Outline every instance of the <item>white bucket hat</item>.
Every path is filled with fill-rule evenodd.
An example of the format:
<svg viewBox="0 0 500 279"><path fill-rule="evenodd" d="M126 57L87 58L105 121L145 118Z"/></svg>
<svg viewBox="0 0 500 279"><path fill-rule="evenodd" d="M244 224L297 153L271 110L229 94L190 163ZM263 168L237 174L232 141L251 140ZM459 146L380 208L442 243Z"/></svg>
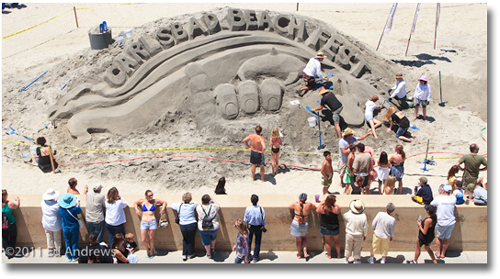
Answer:
<svg viewBox="0 0 500 279"><path fill-rule="evenodd" d="M60 193L57 191L51 188L49 188L43 195L43 199L46 200L54 200L58 197Z"/></svg>

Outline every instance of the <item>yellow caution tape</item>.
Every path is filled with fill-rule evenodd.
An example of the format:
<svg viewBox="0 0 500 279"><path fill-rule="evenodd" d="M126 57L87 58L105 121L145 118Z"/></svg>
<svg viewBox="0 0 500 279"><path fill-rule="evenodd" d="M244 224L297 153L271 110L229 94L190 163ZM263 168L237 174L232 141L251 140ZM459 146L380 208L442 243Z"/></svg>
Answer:
<svg viewBox="0 0 500 279"><path fill-rule="evenodd" d="M98 149L77 149L63 148L59 148L53 149L58 151L81 152L163 152L186 151L243 151L248 152L251 150L244 148L224 148L194 147L192 148L127 148L120 148ZM319 152L307 152L285 151L280 151L283 153L297 154L301 154L324 155ZM31 146L34 144L29 144L21 142L4 139L1 141L22 145ZM432 159L435 160L439 159L441 160L452 159L460 159L460 157L441 157ZM426 159L423 157L411 157L410 159ZM269 149L265 152L271 152ZM335 156L339 154L331 154ZM483 156L486 158L488 156ZM373 158L377 158L376 156Z"/></svg>
<svg viewBox="0 0 500 279"><path fill-rule="evenodd" d="M16 35L27 31L46 23L55 19L69 12L73 11L73 9L71 9L51 18L45 21L25 29L9 35L1 38L5 39ZM76 10L84 10L91 9L106 8L120 6L131 5L135 5L146 4L144 3L125 3L123 4L119 4L103 6L92 7L82 8L76 8Z"/></svg>
<svg viewBox="0 0 500 279"><path fill-rule="evenodd" d="M1 38L4 39L5 39L13 36L24 32L32 29L48 22L69 12L73 10L72 9L53 17L43 22L28 28L12 34L8 35L4 37Z"/></svg>

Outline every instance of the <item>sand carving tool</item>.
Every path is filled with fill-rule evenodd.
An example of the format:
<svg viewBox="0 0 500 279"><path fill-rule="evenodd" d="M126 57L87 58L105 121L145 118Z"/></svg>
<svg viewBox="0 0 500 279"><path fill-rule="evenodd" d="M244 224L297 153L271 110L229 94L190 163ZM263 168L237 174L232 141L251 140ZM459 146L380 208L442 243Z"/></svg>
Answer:
<svg viewBox="0 0 500 279"><path fill-rule="evenodd" d="M426 171L430 171L426 169L426 165L429 164L429 165L433 165L435 164L434 160L430 159L432 160L427 159L428 157L429 144L429 140L428 140L426 152L426 156L424 160L422 161L420 161L420 163L424 163L424 168L421 169L424 171L424 172Z"/></svg>
<svg viewBox="0 0 500 279"><path fill-rule="evenodd" d="M33 81L29 84L18 91L19 93L25 90L39 79L48 72L44 72L43 74L38 77Z"/></svg>
<svg viewBox="0 0 500 279"><path fill-rule="evenodd" d="M69 84L69 83L72 79L71 78L59 89L62 90Z"/></svg>
<svg viewBox="0 0 500 279"><path fill-rule="evenodd" d="M439 71L439 78L440 94L440 99L441 103L440 101L439 106L445 107L443 106L445 106L445 102L443 102L442 97L442 90L441 75L441 71Z"/></svg>
<svg viewBox="0 0 500 279"><path fill-rule="evenodd" d="M321 123L319 113L317 113L313 112L309 106L306 106L306 110L317 117L317 120L319 132L319 143L318 150L324 149L326 145L322 144L321 134L320 121Z"/></svg>
<svg viewBox="0 0 500 279"><path fill-rule="evenodd" d="M13 134L21 136L29 140L34 141L32 138L22 135L18 134L15 129L11 128L10 126L9 129L8 134L11 135Z"/></svg>

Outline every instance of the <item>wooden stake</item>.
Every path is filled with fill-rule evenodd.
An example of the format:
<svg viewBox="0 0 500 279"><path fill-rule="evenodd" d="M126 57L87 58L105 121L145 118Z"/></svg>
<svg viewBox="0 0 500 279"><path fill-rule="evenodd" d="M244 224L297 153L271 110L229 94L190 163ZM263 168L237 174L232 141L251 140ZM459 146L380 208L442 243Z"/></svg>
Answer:
<svg viewBox="0 0 500 279"><path fill-rule="evenodd" d="M75 18L76 23L76 27L79 28L78 20L77 17L76 8L74 7L73 6Z"/></svg>
<svg viewBox="0 0 500 279"><path fill-rule="evenodd" d="M299 3L297 3L297 13L299 10Z"/></svg>
<svg viewBox="0 0 500 279"><path fill-rule="evenodd" d="M50 160L52 169L52 171L55 175L54 159L53 158L52 152L50 144L48 147Z"/></svg>

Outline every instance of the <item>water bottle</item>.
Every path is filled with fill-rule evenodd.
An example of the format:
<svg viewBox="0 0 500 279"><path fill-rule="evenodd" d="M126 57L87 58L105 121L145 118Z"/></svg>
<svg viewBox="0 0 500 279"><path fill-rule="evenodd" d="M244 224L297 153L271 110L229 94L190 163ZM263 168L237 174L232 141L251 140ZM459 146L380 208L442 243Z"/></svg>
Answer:
<svg viewBox="0 0 500 279"><path fill-rule="evenodd" d="M466 106L464 105L458 105L457 108L460 109L466 108Z"/></svg>
<svg viewBox="0 0 500 279"><path fill-rule="evenodd" d="M422 220L421 214L418 219L419 222L423 221Z"/></svg>
<svg viewBox="0 0 500 279"><path fill-rule="evenodd" d="M415 186L414 189L414 193L415 195L418 191L418 186Z"/></svg>

